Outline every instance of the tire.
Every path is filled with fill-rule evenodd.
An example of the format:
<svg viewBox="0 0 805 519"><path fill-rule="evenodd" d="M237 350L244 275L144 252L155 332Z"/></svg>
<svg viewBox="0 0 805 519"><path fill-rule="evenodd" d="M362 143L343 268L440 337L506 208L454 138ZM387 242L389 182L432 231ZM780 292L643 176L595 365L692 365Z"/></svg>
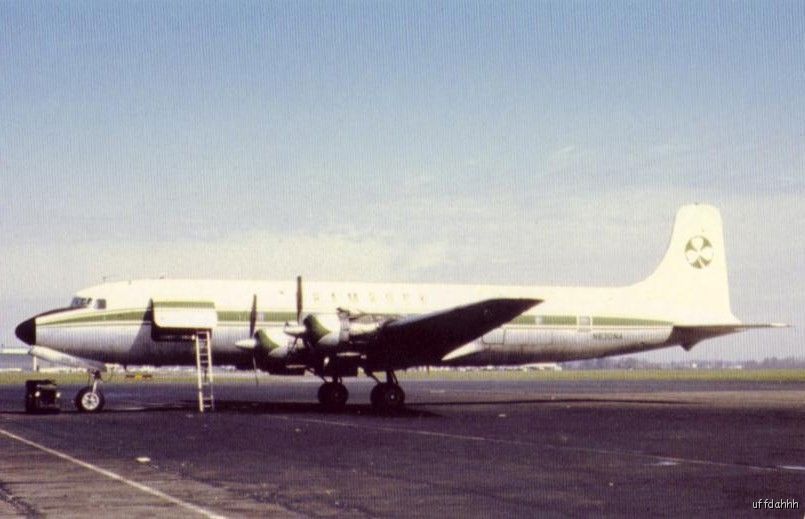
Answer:
<svg viewBox="0 0 805 519"><path fill-rule="evenodd" d="M325 405L329 400L329 392L331 391L330 386L333 383L325 382L319 387L318 394L318 399L321 405Z"/></svg>
<svg viewBox="0 0 805 519"><path fill-rule="evenodd" d="M340 383L329 382L323 384L320 388L318 394L319 401L326 410L338 412L343 410L349 397L349 393L346 387Z"/></svg>
<svg viewBox="0 0 805 519"><path fill-rule="evenodd" d="M372 406L375 410L379 410L382 406L383 392L385 389L386 383L379 383L375 385L370 394L370 401Z"/></svg>
<svg viewBox="0 0 805 519"><path fill-rule="evenodd" d="M378 412L392 412L400 410L404 406L405 398L405 393L399 385L391 383L381 383L374 388L370 396L373 408Z"/></svg>
<svg viewBox="0 0 805 519"><path fill-rule="evenodd" d="M75 399L75 405L79 412L94 413L100 412L103 408L105 404L105 399L103 393L100 391L93 392L91 386L88 386L81 389L78 393Z"/></svg>

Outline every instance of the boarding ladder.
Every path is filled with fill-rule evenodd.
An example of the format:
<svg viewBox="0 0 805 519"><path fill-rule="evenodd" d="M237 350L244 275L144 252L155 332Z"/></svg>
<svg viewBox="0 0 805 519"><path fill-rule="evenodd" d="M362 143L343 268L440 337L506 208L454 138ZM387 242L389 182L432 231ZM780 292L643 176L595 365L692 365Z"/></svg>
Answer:
<svg viewBox="0 0 805 519"><path fill-rule="evenodd" d="M198 396L199 412L214 411L213 378L212 343L210 331L206 330L199 330L194 335L197 368Z"/></svg>

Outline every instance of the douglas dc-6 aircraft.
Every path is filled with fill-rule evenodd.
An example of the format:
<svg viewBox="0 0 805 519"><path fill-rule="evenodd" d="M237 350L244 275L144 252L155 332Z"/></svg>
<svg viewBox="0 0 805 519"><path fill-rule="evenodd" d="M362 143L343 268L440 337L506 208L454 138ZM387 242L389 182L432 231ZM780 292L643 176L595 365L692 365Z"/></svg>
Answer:
<svg viewBox="0 0 805 519"><path fill-rule="evenodd" d="M26 320L16 328L16 336L31 347L30 354L48 361L80 367L94 375L94 382L80 391L75 400L79 411L100 412L105 402L98 383L107 363L127 365L194 365L198 368L200 409L212 407L212 393L202 389L212 363L260 370L279 375L300 375L310 371L325 381L318 391L319 400L327 409L342 409L349 395L341 379L357 376L359 369L378 383L371 392L371 403L379 411L402 407L405 397L394 372L416 366L486 366L568 361L638 352L676 345L689 349L702 340L748 329L783 325L741 323L731 312L721 218L717 208L705 205L687 205L678 210L669 248L655 272L643 281L626 287L590 288L300 282L180 280L159 279L107 283L78 291L68 308L49 311ZM384 383L374 373L386 373Z"/></svg>

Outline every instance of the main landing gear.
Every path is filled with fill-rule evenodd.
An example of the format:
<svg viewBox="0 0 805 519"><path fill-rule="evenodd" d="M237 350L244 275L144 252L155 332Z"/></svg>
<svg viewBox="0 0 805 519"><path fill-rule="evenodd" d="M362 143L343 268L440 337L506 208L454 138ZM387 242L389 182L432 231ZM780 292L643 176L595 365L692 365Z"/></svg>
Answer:
<svg viewBox="0 0 805 519"><path fill-rule="evenodd" d="M382 383L373 376L378 383L372 390L370 396L371 405L376 412L392 412L400 410L403 407L405 399L405 393L399 385L395 374L390 370L386 372L386 382Z"/></svg>
<svg viewBox="0 0 805 519"><path fill-rule="evenodd" d="M80 390L75 398L75 405L79 412L94 413L100 412L103 408L105 403L105 399L103 394L100 390L99 386L102 381L100 372L95 371L90 374L91 380L91 385L85 387Z"/></svg>
<svg viewBox="0 0 805 519"><path fill-rule="evenodd" d="M367 375L374 379L377 383L371 392L370 397L372 408L379 413L386 413L398 411L404 406L405 395L394 372L389 370L386 374L386 382L381 382L371 373L367 371ZM339 412L343 410L349 397L349 392L338 377L329 382L325 381L320 387L318 393L318 399L324 409L331 412Z"/></svg>
<svg viewBox="0 0 805 519"><path fill-rule="evenodd" d="M326 410L336 412L344 409L349 396L347 388L341 383L340 379L335 379L331 382L326 382L319 387L318 396L319 401Z"/></svg>

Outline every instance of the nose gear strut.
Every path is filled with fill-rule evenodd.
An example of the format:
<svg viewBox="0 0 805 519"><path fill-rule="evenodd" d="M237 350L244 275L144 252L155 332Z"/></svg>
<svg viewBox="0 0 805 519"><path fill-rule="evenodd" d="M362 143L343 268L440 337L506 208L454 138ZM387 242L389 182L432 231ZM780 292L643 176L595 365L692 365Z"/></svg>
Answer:
<svg viewBox="0 0 805 519"><path fill-rule="evenodd" d="M75 405L79 412L94 413L100 412L103 408L105 404L105 398L99 387L102 382L100 371L90 371L90 383L92 384L81 389L77 394L75 398Z"/></svg>

